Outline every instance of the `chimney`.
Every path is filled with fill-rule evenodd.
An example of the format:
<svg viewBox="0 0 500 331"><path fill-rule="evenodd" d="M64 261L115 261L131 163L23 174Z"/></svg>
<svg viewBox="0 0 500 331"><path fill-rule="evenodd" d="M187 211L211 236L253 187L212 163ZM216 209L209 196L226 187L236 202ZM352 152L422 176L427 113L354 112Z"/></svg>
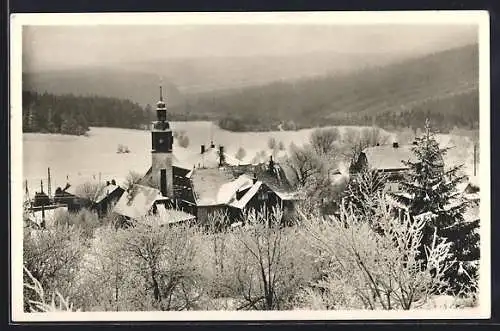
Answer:
<svg viewBox="0 0 500 331"><path fill-rule="evenodd" d="M201 146L201 154L204 154L205 152L205 146L203 143Z"/></svg>
<svg viewBox="0 0 500 331"><path fill-rule="evenodd" d="M219 147L219 165L221 168L224 164L225 159L224 154L224 148L221 144Z"/></svg>
<svg viewBox="0 0 500 331"><path fill-rule="evenodd" d="M214 145L213 139L210 144L210 148L215 148L215 143Z"/></svg>
<svg viewBox="0 0 500 331"><path fill-rule="evenodd" d="M269 166L269 171L272 172L274 171L274 164L273 157L274 156L270 155Z"/></svg>
<svg viewBox="0 0 500 331"><path fill-rule="evenodd" d="M116 185L116 183L115 179L112 179L111 182L112 185Z"/></svg>
<svg viewBox="0 0 500 331"><path fill-rule="evenodd" d="M167 196L167 182L166 169L161 169L160 172L160 189L161 193L163 196Z"/></svg>
<svg viewBox="0 0 500 331"><path fill-rule="evenodd" d="M253 174L253 183L254 185L257 181L257 175L255 171Z"/></svg>
<svg viewBox="0 0 500 331"><path fill-rule="evenodd" d="M398 148L399 146L398 142L393 142L393 146L392 144L393 148Z"/></svg>
<svg viewBox="0 0 500 331"><path fill-rule="evenodd" d="M110 181L106 181L106 186L109 186L110 185Z"/></svg>

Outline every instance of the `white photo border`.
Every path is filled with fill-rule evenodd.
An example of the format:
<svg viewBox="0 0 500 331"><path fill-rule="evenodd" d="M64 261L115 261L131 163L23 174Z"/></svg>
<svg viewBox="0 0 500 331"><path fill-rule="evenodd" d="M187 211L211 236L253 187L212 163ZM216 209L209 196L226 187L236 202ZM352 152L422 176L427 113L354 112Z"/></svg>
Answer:
<svg viewBox="0 0 500 331"><path fill-rule="evenodd" d="M490 201L490 34L489 15L487 11L409 11L357 12L266 12L184 13L116 13L12 14L10 24L10 81L11 205L10 235L11 255L11 318L13 322L27 322L128 321L217 321L310 320L314 321L333 320L448 319L487 319L491 316ZM282 311L243 311L123 312L25 313L23 309L23 224L19 221L22 216L23 183L22 164L23 147L22 138L22 26L33 25L68 25L79 26L102 25L204 25L207 24L317 24L350 25L400 24L409 25L447 25L454 24L477 25L479 33L480 129L480 164L479 168L481 188L480 223L480 292L479 306L475 308L439 310L381 311L360 310L338 311L314 311L304 310Z"/></svg>

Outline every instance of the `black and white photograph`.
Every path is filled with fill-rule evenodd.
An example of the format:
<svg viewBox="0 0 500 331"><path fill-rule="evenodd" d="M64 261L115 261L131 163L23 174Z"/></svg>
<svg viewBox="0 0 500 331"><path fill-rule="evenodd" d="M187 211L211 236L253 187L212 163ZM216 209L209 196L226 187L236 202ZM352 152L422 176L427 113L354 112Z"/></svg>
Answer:
<svg viewBox="0 0 500 331"><path fill-rule="evenodd" d="M11 17L11 161L12 315L14 321L199 320L300 320L486 318L490 316L489 18L486 11L373 12L20 14Z"/></svg>

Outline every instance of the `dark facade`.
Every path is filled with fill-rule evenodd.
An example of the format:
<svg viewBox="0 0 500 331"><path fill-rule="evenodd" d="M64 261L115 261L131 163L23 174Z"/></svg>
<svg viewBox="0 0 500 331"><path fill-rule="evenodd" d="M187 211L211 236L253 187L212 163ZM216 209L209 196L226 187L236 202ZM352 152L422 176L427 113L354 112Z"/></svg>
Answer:
<svg viewBox="0 0 500 331"><path fill-rule="evenodd" d="M103 198L96 201L92 204L92 209L96 211L99 217L103 217L106 216L120 198L124 192L124 189L118 186L108 194L106 194Z"/></svg>

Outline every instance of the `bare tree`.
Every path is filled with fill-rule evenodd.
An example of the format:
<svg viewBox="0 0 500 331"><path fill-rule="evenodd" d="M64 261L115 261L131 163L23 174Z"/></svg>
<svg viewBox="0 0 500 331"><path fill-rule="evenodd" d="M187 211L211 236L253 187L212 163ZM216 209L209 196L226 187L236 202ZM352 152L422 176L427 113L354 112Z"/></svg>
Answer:
<svg viewBox="0 0 500 331"><path fill-rule="evenodd" d="M235 155L236 159L241 160L239 161L243 160L246 155L246 152L241 146L236 153Z"/></svg>
<svg viewBox="0 0 500 331"><path fill-rule="evenodd" d="M55 290L59 290L69 295L71 288L70 286L75 277L78 264L81 259L83 252L83 241L80 229L76 227L64 226L56 226L50 229L40 230L32 230L26 229L23 242L23 256L24 266L29 270L30 274L42 284L40 285L49 292L55 292ZM24 298L26 303L36 294L25 289Z"/></svg>
<svg viewBox="0 0 500 331"><path fill-rule="evenodd" d="M150 296L153 306L162 310L184 310L193 308L200 296L201 290L196 286L199 275L194 267L193 262L196 252L196 246L193 241L196 236L195 229L182 225L168 227L161 225L161 220L154 216L150 216L140 221L132 228L127 230L124 240L124 249L132 258L131 267L134 272L145 281L147 286L146 291Z"/></svg>
<svg viewBox="0 0 500 331"><path fill-rule="evenodd" d="M372 222L376 209L377 210L381 195L383 193L387 180L387 175L375 169L362 169L361 172L351 177L345 191L345 200L361 218L365 218L368 222Z"/></svg>
<svg viewBox="0 0 500 331"><path fill-rule="evenodd" d="M283 151L285 150L285 146L283 142L284 141L279 141L278 145L278 149L279 151Z"/></svg>
<svg viewBox="0 0 500 331"><path fill-rule="evenodd" d="M371 127L369 128L365 128L358 130L351 128L346 129L342 140L343 144L343 151L342 153L347 162L351 165L356 162L360 154L365 148L378 145L383 145L389 142L390 135L386 133L379 128L375 127Z"/></svg>
<svg viewBox="0 0 500 331"><path fill-rule="evenodd" d="M316 129L311 133L310 142L311 145L316 152L321 155L331 155L335 150L335 145L338 140L340 136L338 128L324 128L322 129Z"/></svg>
<svg viewBox="0 0 500 331"><path fill-rule="evenodd" d="M307 282L307 274L309 269L303 265L308 262L300 254L300 248L302 244L295 228L281 228L281 221L282 213L277 207L270 213L263 211L253 211L247 213L245 226L235 230L236 241L238 245L236 249L237 263L233 265L233 271L236 278L236 295L243 300L237 310L248 309L258 309L273 310L286 308L293 298L301 285Z"/></svg>
<svg viewBox="0 0 500 331"><path fill-rule="evenodd" d="M268 147L272 150L276 149L277 147L277 141L274 137L270 137L268 140Z"/></svg>
<svg viewBox="0 0 500 331"><path fill-rule="evenodd" d="M81 184L76 187L75 192L76 196L93 201L96 197L97 193L101 190L104 185L103 183L93 182L89 182L89 181L82 184Z"/></svg>
<svg viewBox="0 0 500 331"><path fill-rule="evenodd" d="M444 275L451 264L448 260L450 244L434 235L434 239L426 249L427 259L419 259L419 249L421 244L423 227L427 221L424 217L420 218L410 218L407 214L397 218L392 215L389 204L381 202L377 219L377 226L380 231L375 232L371 226L362 220L350 210L343 208L338 219L329 220L313 218L303 215L306 225L308 240L312 245L312 254L320 257L325 276L315 284L317 289L309 290L308 295L321 302L323 307L330 309L408 309L426 303L432 295L438 293L449 286Z"/></svg>
<svg viewBox="0 0 500 331"><path fill-rule="evenodd" d="M125 180L125 188L126 190L130 189L133 185L137 184L141 184L144 176L139 173L134 171L130 171L127 176Z"/></svg>
<svg viewBox="0 0 500 331"><path fill-rule="evenodd" d="M23 283L23 289L31 291L36 295L36 298L26 300L29 307L30 312L67 312L80 311L73 308L73 303L69 302L69 298L65 298L60 292L56 290L52 293L50 302L47 298L48 296L42 285L29 271L26 267L23 267L24 273L28 278L28 282Z"/></svg>
<svg viewBox="0 0 500 331"><path fill-rule="evenodd" d="M180 147L187 148L189 145L189 137L186 135L182 135L177 138Z"/></svg>
<svg viewBox="0 0 500 331"><path fill-rule="evenodd" d="M304 186L308 184L310 180L311 180L322 171L323 164L320 159L312 149L310 146L298 147L292 144L290 148L291 152L288 160L288 164L292 171L293 171L296 178L299 186Z"/></svg>

